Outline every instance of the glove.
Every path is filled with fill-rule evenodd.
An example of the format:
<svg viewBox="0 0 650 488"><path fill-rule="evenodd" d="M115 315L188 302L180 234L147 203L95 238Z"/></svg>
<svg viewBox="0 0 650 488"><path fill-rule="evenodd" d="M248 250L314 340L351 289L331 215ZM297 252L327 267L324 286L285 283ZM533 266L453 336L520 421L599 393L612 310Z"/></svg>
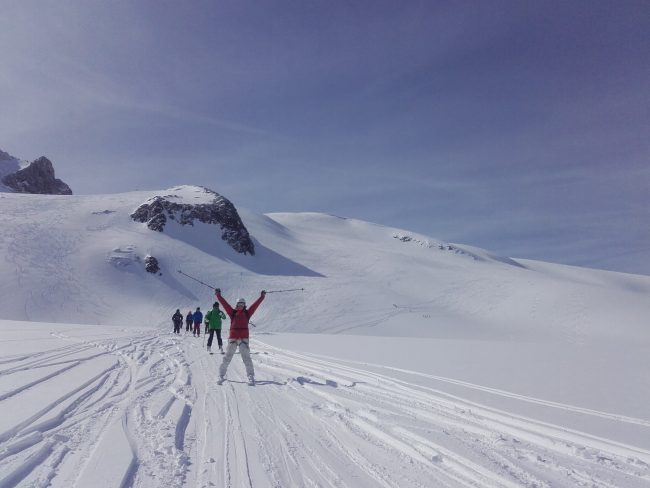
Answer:
<svg viewBox="0 0 650 488"><path fill-rule="evenodd" d="M264 297L265 297L266 293L266 291L264 290L261 291L261 296Z"/></svg>
<svg viewBox="0 0 650 488"><path fill-rule="evenodd" d="M222 294L221 293L221 289L220 288L216 288L215 290L215 294L218 295Z"/></svg>

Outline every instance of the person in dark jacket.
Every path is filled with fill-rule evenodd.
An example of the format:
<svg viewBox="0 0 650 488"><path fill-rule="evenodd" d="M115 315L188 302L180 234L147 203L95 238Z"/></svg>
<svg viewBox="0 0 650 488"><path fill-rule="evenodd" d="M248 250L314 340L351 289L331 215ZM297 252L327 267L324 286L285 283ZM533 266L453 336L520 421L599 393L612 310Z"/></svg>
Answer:
<svg viewBox="0 0 650 488"><path fill-rule="evenodd" d="M203 320L203 315L201 311L200 312L200 307L197 307L197 308L193 315L193 322L194 326L193 335L199 337L200 337L201 328L201 324Z"/></svg>
<svg viewBox="0 0 650 488"><path fill-rule="evenodd" d="M190 331L192 329L193 323L193 312L190 310L187 315L185 321L186 319L186 333Z"/></svg>
<svg viewBox="0 0 650 488"><path fill-rule="evenodd" d="M178 308L172 317L172 318L174 329L174 333L176 334L180 334L180 332L182 325L183 319L183 315L181 314L179 309Z"/></svg>
<svg viewBox="0 0 650 488"><path fill-rule="evenodd" d="M254 369L250 355L249 340L249 323L250 319L264 299L266 293L263 289L259 298L247 310L245 300L241 298L237 300L235 309L221 296L221 290L216 288L216 296L218 300L223 306L226 313L231 319L231 324L229 333L228 346L220 367L218 384L222 384L230 362L238 347L245 366L250 385L255 385L254 373Z"/></svg>

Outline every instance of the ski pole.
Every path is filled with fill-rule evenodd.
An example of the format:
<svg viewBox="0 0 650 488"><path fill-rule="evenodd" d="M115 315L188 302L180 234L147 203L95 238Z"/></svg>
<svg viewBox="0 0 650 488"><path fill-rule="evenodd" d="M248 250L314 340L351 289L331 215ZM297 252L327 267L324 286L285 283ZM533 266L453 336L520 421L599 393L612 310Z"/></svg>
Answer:
<svg viewBox="0 0 650 488"><path fill-rule="evenodd" d="M274 290L266 291L267 295L269 293L278 293L289 292L300 291L304 291L304 288L297 288L295 289L276 290Z"/></svg>
<svg viewBox="0 0 650 488"><path fill-rule="evenodd" d="M197 282L214 290L217 288L212 286L211 286L196 278L185 273L180 270L177 272Z"/></svg>

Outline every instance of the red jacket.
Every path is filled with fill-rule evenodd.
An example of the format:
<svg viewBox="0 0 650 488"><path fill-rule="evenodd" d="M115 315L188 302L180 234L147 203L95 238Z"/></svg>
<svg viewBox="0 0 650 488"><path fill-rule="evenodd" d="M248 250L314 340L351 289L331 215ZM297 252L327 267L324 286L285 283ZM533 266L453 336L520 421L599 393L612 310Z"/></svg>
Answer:
<svg viewBox="0 0 650 488"><path fill-rule="evenodd" d="M233 309L229 303L220 294L216 294L217 298L224 308L225 312L231 319L231 323L229 335L229 339L249 339L249 320L265 297L262 294L248 309L239 310Z"/></svg>

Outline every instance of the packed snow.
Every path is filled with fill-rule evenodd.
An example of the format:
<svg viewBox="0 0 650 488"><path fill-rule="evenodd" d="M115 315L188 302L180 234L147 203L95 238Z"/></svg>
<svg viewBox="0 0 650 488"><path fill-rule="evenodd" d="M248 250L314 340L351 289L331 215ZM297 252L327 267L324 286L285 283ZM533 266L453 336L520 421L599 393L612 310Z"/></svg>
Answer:
<svg viewBox="0 0 650 488"><path fill-rule="evenodd" d="M238 209L255 243L256 256L240 255L220 239L219 228L203 224L184 226L171 222L161 234L129 219L133 210L153 196L175 194L186 203L201 203L205 192L201 187L184 186L164 191L92 196L53 196L0 193L0 448L0 487L306 487L650 487L650 328L650 278L504 257L484 250L348 218L313 213L261 215ZM252 302L262 290L295 290L267 295L251 322L251 349L258 384L249 387L239 353L234 358L223 386L216 385L221 355L207 354L203 337L171 333L173 311L208 310L215 298L211 287L219 287L231 303L241 296ZM155 256L161 267L159 275L144 271L145 256ZM210 286L185 277L180 270Z"/></svg>

